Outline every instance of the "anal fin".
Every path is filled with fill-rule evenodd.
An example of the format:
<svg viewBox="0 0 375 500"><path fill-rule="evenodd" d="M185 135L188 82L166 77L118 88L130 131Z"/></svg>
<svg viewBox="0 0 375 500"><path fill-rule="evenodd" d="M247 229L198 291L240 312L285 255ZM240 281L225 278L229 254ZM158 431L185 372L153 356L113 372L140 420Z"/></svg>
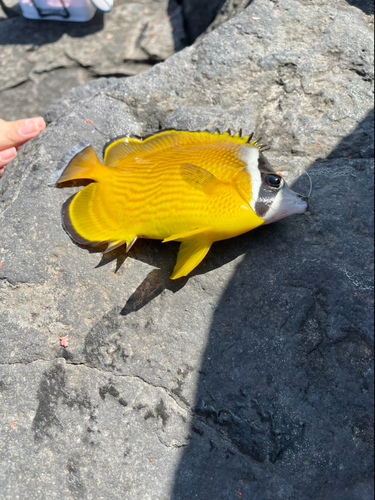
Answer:
<svg viewBox="0 0 375 500"><path fill-rule="evenodd" d="M122 240L114 241L109 242L107 247L103 254L107 253L125 244L126 244L126 252L130 252L129 251L137 240L137 236L133 237L130 237Z"/></svg>
<svg viewBox="0 0 375 500"><path fill-rule="evenodd" d="M108 244L107 248L103 251L103 254L109 253L111 251L121 246L127 242L124 240L120 240L122 241L113 241L109 243Z"/></svg>
<svg viewBox="0 0 375 500"><path fill-rule="evenodd" d="M179 251L177 258L177 261L170 279L177 279L188 274L201 262L208 252L211 246L212 242L206 239L207 238L201 239L190 239L181 243Z"/></svg>
<svg viewBox="0 0 375 500"><path fill-rule="evenodd" d="M138 237L136 235L135 237L130 240L130 239L126 242L127 244L126 248L126 252L128 253L136 241L137 241Z"/></svg>

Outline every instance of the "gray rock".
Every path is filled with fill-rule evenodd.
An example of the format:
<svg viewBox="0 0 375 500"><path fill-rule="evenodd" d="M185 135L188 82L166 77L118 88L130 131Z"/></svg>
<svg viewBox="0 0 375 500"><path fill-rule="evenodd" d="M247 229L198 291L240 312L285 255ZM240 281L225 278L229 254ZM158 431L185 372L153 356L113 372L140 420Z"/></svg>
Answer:
<svg viewBox="0 0 375 500"><path fill-rule="evenodd" d="M57 120L62 115L72 106L83 100L95 95L99 91L105 89L114 84L118 80L115 78L106 78L102 77L88 82L85 84L77 87L73 87L67 91L56 101L49 107L44 116L47 123Z"/></svg>
<svg viewBox="0 0 375 500"><path fill-rule="evenodd" d="M0 20L4 21L0 35L0 45L4 46L0 53L0 97L0 116L10 120L30 116L44 115L48 107L53 103L53 109L44 117L49 121L55 119L75 100L73 88L78 87L77 99L104 86L104 79L99 84L93 83L82 91L81 85L107 74L117 78L140 74L188 44L184 26L193 26L195 35L191 42L205 29L210 21L217 15L209 31L243 10L249 2L245 1L228 0L219 12L221 2L200 2L199 7L190 5L184 9L177 0L164 0L157 2L146 0L139 2L124 0L117 2L112 12L104 17L99 13L88 23L71 23L51 21L36 21L24 19L19 5L14 5L14 0L0 1Z"/></svg>
<svg viewBox="0 0 375 500"><path fill-rule="evenodd" d="M206 36L204 40L135 77L124 79L76 102L34 140L23 146L0 180L0 289L0 386L2 430L0 437L0 486L3 498L82 498L207 499L306 499L367 500L373 497L373 363L372 195L373 191L372 32L368 17L356 8L330 2L283 0L279 6L267 0L255 0L246 11ZM272 148L266 156L300 192L308 191L308 178L300 175L308 167L314 187L308 214L287 219L231 240L215 244L203 262L189 278L169 281L179 245L140 240L127 255L121 247L104 257L75 246L61 228L60 206L75 189L49 189L46 184L65 152L83 140L89 140L99 154L107 139L124 134L144 135L169 127L195 130L205 128L256 130ZM69 335L69 348L59 347L59 337Z"/></svg>
<svg viewBox="0 0 375 500"><path fill-rule="evenodd" d="M40 115L67 90L80 85L94 78L105 76L125 76L137 74L150 68L156 63L165 59L184 46L184 37L183 20L180 6L167 0L158 1L144 0L137 2L124 0L107 16L97 13L91 21L86 23L73 23L54 21L31 20L18 16L4 20L1 25L0 36L0 115L9 120L21 118L26 115Z"/></svg>

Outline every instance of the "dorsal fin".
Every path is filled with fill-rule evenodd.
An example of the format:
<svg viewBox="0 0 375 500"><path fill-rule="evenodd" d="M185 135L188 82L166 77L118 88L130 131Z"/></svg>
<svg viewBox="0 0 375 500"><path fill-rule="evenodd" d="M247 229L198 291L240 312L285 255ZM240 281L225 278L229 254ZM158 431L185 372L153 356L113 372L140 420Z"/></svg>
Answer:
<svg viewBox="0 0 375 500"><path fill-rule="evenodd" d="M215 144L223 142L230 142L240 144L248 144L253 147L259 147L256 140L252 140L253 135L241 137L240 132L230 136L230 131L223 133L216 131L214 134L207 131L199 131L195 132L187 131L165 130L146 137L142 140L129 137L117 137L105 145L103 153L104 159L104 164L113 167L117 166L119 160L127 156L139 153L149 153L171 147L176 146L207 144Z"/></svg>
<svg viewBox="0 0 375 500"><path fill-rule="evenodd" d="M118 162L132 153L143 152L145 151L144 144L142 140L132 138L128 137L118 137L109 142L104 146L103 153L104 158L103 163L108 166L115 167L117 166Z"/></svg>

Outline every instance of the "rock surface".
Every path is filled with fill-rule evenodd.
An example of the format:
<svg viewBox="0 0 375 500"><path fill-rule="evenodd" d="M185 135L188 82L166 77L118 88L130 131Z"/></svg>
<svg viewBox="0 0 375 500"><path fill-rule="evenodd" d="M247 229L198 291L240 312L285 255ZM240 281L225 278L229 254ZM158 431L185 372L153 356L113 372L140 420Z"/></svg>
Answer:
<svg viewBox="0 0 375 500"><path fill-rule="evenodd" d="M70 98L65 92L101 77L100 87L105 86L102 76L124 77L141 73L180 50L204 31L214 18L213 24L207 29L210 31L225 21L244 10L251 0L236 0L196 2L192 0L140 0L116 0L112 12L104 16L98 12L90 22L78 23L32 20L23 18L20 6L13 0L0 1L0 117L10 120L31 116L44 115L48 107L62 96L65 110ZM97 89L97 84L93 82L85 91ZM53 115L47 115L48 121Z"/></svg>
<svg viewBox="0 0 375 500"><path fill-rule="evenodd" d="M3 498L204 499L367 500L373 497L373 330L372 301L373 90L372 27L366 14L344 3L316 1L312 2L255 0L246 11L206 36L205 40L177 54L142 75L124 79L78 101L34 140L23 147L0 181L0 332L0 397L1 405L0 462L0 489ZM309 212L215 245L191 277L171 282L169 278L179 245L140 240L127 256L121 248L103 257L75 246L61 228L59 209L74 189L47 189L47 182L65 152L83 139L89 139L99 154L108 138L126 134L144 135L169 127L194 130L208 128L255 130L272 148L266 156L302 192L308 192L308 178L298 175L308 168L314 187ZM59 347L59 337L69 335L69 348Z"/></svg>
<svg viewBox="0 0 375 500"><path fill-rule="evenodd" d="M103 16L98 12L90 22L82 23L32 20L17 16L2 20L0 32L0 116L5 117L9 120L20 118L25 115L43 114L51 103L60 97L63 92L100 76L125 76L138 74L172 55L175 51L183 49L185 37L181 7L173 0L143 0L135 2L130 0L120 0L110 14Z"/></svg>

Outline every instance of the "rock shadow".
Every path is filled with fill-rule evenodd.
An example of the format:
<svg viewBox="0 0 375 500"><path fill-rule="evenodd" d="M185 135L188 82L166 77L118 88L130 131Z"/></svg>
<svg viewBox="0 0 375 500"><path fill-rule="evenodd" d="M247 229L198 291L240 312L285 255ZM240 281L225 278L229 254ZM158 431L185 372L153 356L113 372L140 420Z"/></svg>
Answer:
<svg viewBox="0 0 375 500"><path fill-rule="evenodd" d="M206 257L188 276L180 278L176 280L171 280L170 277L175 264L180 243L166 244L156 241L143 241L140 249L134 249L132 257L142 261L150 265L154 265L159 268L152 270L129 298L121 311L121 315L126 315L130 313L141 309L159 295L166 289L174 293L178 291L186 285L190 278L197 275L204 274L214 269L219 268L237 258L245 253L249 245L257 245L262 239L264 228L258 228L252 232L229 240L214 243ZM121 250L120 256L113 256L117 261L117 266L125 261L124 250Z"/></svg>
<svg viewBox="0 0 375 500"><path fill-rule="evenodd" d="M21 5L17 4L11 7L9 7L5 4L3 0L0 0L0 7L8 18L17 17L22 15L22 11L20 6ZM4 21L7 19L1 18L0 17L0 22Z"/></svg>
<svg viewBox="0 0 375 500"><path fill-rule="evenodd" d="M168 3L167 12L172 28L172 33L174 45L175 52L178 52L187 46L188 43L186 35L184 18L182 8L182 0L169 0Z"/></svg>
<svg viewBox="0 0 375 500"><path fill-rule="evenodd" d="M367 142L370 114L352 134L348 135L325 160L319 160L308 169L315 185L309 213L288 218L251 234L251 243L217 306L199 373L200 377L192 410L191 440L181 455L171 499L176 500L208 499L225 500L307 499L366 500L373 496L372 456L373 450L373 320L372 309L373 279L371 269L373 242L372 238L373 188L370 147L361 152L353 151L353 141ZM349 145L357 161L347 159Z"/></svg>
<svg viewBox="0 0 375 500"><path fill-rule="evenodd" d="M102 255L102 259L96 267L100 267L116 261L116 273L120 268L128 256L157 268L152 270L129 298L121 311L122 316L141 309L158 296L166 289L175 292L183 288L191 277L208 272L220 267L244 254L249 245L257 244L258 239L262 239L263 227L249 233L229 240L214 243L208 254L195 270L186 277L175 280L170 279L176 260L180 243L172 242L164 244L157 240L139 240L128 254L124 246ZM103 249L98 248L89 252L97 252Z"/></svg>
<svg viewBox="0 0 375 500"><path fill-rule="evenodd" d="M365 158L370 159L374 157L374 109L372 109L354 131L343 138L334 150L328 155L327 160L331 160L341 158L346 159L356 159Z"/></svg>
<svg viewBox="0 0 375 500"><path fill-rule="evenodd" d="M369 14L374 14L374 4L373 0L346 0L349 4L360 9L366 14L371 15Z"/></svg>
<svg viewBox="0 0 375 500"><path fill-rule="evenodd" d="M214 19L224 4L226 0L210 0L210 2L203 2L200 0L169 0L170 9L176 3L181 6L183 18L184 28L186 35L186 41L188 45L193 44L197 37L205 31Z"/></svg>
<svg viewBox="0 0 375 500"><path fill-rule="evenodd" d="M103 18L103 14L97 11L93 18L90 21L82 23L59 21L35 20L24 18L18 10L10 9L5 6L2 0L0 0L0 5L9 18L2 23L2 27L0 31L0 45L31 45L36 48L46 44L54 43L58 40L65 34L75 38L80 38L97 32L103 29L104 25Z"/></svg>

